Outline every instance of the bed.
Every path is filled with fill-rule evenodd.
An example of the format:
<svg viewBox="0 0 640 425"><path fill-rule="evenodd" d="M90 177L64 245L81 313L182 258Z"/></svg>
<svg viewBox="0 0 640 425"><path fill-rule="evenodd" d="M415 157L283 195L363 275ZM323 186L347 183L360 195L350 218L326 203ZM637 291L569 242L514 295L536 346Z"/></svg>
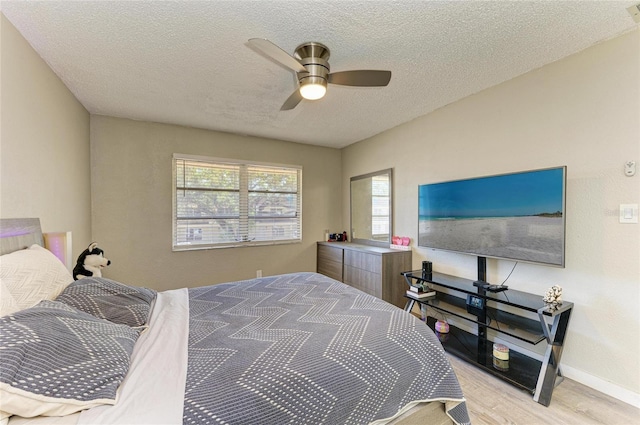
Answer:
<svg viewBox="0 0 640 425"><path fill-rule="evenodd" d="M469 419L465 401L456 377L435 335L415 317L385 302L317 273L294 273L202 287L159 292L102 278L86 278L75 282L60 262L44 248L38 219L1 220L2 316L0 320L0 408L11 425L30 424L288 424L468 424Z"/></svg>

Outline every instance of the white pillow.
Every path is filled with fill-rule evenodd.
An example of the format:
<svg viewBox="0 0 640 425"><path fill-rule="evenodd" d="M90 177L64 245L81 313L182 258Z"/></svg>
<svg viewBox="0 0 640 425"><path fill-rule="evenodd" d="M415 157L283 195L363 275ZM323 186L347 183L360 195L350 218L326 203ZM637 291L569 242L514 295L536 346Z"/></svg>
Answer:
<svg viewBox="0 0 640 425"><path fill-rule="evenodd" d="M8 286L5 283L5 279L3 276L0 280L0 317L14 312L20 310L15 299L11 293ZM0 418L2 418L2 413L0 410Z"/></svg>
<svg viewBox="0 0 640 425"><path fill-rule="evenodd" d="M46 299L51 300L58 296L63 289L74 280L72 275L55 255L41 246L35 244L26 249L0 256L0 316L4 316L23 309L31 307Z"/></svg>

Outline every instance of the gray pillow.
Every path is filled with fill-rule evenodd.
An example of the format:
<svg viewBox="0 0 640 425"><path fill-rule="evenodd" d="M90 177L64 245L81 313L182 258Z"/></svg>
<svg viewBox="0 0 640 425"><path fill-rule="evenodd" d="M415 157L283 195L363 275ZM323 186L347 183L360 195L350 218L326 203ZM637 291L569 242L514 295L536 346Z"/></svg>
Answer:
<svg viewBox="0 0 640 425"><path fill-rule="evenodd" d="M73 282L63 290L56 300L67 304L96 317L105 319L115 323L136 327L147 325L151 311L151 307L156 296L156 291L150 289L130 286L105 278L91 277L86 277Z"/></svg>
<svg viewBox="0 0 640 425"><path fill-rule="evenodd" d="M2 402L2 409L8 413L28 417L40 415L49 416L65 415L102 404L115 404L117 391L129 369L131 353L142 329L135 329L100 319L59 302L46 300L35 306L0 318L0 351L2 358L0 365L0 398Z"/></svg>

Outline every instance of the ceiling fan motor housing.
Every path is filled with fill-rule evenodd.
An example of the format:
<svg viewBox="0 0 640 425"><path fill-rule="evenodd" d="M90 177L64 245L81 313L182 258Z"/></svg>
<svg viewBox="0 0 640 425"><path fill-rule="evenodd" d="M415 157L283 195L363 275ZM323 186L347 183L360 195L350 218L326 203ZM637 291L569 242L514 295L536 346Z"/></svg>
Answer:
<svg viewBox="0 0 640 425"><path fill-rule="evenodd" d="M301 85L312 84L318 84L326 87L330 68L328 61L330 54L330 50L323 44L315 42L309 42L300 45L295 50L294 57L304 66L308 73L298 72L297 76Z"/></svg>

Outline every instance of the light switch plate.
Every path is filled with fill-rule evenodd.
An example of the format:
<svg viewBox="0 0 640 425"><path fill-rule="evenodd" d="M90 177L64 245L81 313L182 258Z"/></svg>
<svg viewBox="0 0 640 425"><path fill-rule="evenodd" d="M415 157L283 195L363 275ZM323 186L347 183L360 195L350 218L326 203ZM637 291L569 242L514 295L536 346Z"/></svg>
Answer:
<svg viewBox="0 0 640 425"><path fill-rule="evenodd" d="M638 204L620 204L620 208L619 223L638 223Z"/></svg>
<svg viewBox="0 0 640 425"><path fill-rule="evenodd" d="M631 177L635 175L636 171L636 162L634 161L627 161L624 167L624 171L626 176Z"/></svg>

